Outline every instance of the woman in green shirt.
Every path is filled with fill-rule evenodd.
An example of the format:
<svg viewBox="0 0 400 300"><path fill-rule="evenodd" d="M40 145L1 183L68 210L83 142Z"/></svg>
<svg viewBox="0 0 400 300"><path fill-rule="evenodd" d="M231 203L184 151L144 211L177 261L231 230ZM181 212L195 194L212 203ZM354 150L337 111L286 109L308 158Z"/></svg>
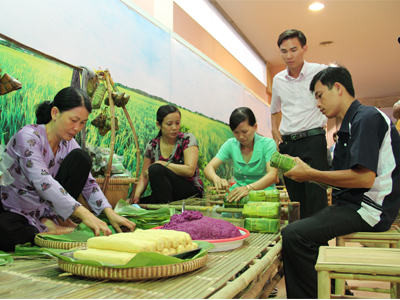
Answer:
<svg viewBox="0 0 400 300"><path fill-rule="evenodd" d="M212 159L204 169L204 173L207 179L213 182L216 189L227 189L229 185L226 179L222 179L216 174L216 170L226 161L230 159L233 161L234 169L233 177L236 183L229 188L229 193L227 197L227 202L238 201L243 197L249 194L249 190L260 190L275 189L275 183L277 179L278 170L270 166L270 159L273 153L277 151L275 143L273 139L261 136L256 133L257 129L256 119L252 110L246 107L241 107L234 110L230 117L229 124L234 136L223 144L216 156Z"/></svg>

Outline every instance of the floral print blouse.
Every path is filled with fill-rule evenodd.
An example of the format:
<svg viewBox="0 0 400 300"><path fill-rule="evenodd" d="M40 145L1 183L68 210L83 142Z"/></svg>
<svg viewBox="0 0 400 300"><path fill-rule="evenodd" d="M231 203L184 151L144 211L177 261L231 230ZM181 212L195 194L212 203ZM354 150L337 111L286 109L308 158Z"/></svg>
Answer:
<svg viewBox="0 0 400 300"><path fill-rule="evenodd" d="M8 186L1 186L1 200L5 210L22 215L27 218L29 223L37 228L39 232L48 231L47 227L38 220L44 217L49 218L57 224L57 216L62 220L66 220L81 204L68 194L66 190L54 179L64 158L74 149L79 147L78 143L73 139L70 141L61 141L55 157L47 139L46 129L44 125L27 125L18 131L10 140L5 150L15 161L8 170L15 180L14 183ZM82 194L97 215L101 213L106 207L111 207L103 193L93 177L90 173L83 189Z"/></svg>
<svg viewBox="0 0 400 300"><path fill-rule="evenodd" d="M151 164L158 160L165 161L176 164L184 164L184 150L192 146L198 146L197 141L193 134L189 133L184 133L180 132L177 136L175 145L173 149L169 158L162 157L160 147L160 136L153 139L147 144L144 155L151 160ZM196 170L193 177L183 177L200 191L202 195L204 194L203 183L200 178L198 166L196 166Z"/></svg>

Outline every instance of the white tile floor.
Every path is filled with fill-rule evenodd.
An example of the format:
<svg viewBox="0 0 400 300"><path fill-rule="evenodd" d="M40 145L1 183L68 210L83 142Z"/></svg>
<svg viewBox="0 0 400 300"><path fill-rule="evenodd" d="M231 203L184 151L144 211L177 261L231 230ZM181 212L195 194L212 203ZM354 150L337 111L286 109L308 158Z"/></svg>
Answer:
<svg viewBox="0 0 400 300"><path fill-rule="evenodd" d="M367 281L362 281L350 280L346 282L350 285L365 287L375 288L388 289L390 288L390 283L385 282ZM379 293L360 291L353 291L355 297L363 298L382 299L390 299L390 295L386 293ZM278 283L278 295L273 299L287 299L285 282L284 278ZM347 246L355 247L362 246L361 244L357 243L348 243ZM329 245L336 245L334 240L329 242Z"/></svg>

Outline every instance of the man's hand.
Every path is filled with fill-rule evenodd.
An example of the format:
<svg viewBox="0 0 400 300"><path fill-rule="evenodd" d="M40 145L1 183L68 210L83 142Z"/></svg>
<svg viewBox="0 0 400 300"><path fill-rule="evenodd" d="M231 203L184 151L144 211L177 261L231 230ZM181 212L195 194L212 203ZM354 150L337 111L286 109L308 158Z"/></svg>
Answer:
<svg viewBox="0 0 400 300"><path fill-rule="evenodd" d="M310 181L311 179L310 172L312 168L302 161L300 158L297 157L293 159L296 161L296 165L289 171L285 173L284 172L284 176L298 182L303 182Z"/></svg>
<svg viewBox="0 0 400 300"><path fill-rule="evenodd" d="M277 147L278 152L279 150L279 144L282 143L283 143L282 137L280 131L276 129L277 130L272 130L272 135Z"/></svg>

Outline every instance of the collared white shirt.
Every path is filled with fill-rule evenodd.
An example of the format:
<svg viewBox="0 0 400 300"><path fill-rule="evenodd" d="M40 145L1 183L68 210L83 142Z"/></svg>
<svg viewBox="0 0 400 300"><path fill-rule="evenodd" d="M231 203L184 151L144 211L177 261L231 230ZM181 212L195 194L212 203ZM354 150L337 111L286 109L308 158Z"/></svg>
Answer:
<svg viewBox="0 0 400 300"><path fill-rule="evenodd" d="M327 118L321 113L317 107L317 101L309 89L310 84L314 76L320 71L328 66L315 63L309 63L305 62L298 78L294 78L289 75L289 69L283 70L274 77L273 82L271 106L271 114L282 112L282 118L280 126L280 131L282 135L290 134L326 126Z"/></svg>

